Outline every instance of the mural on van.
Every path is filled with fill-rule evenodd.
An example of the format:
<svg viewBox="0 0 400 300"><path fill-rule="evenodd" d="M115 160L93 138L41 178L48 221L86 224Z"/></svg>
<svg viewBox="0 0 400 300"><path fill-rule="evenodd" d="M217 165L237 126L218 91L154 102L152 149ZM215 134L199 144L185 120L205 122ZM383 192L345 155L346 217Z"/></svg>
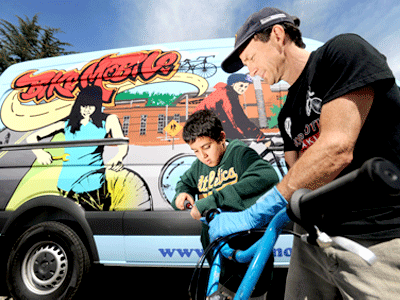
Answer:
<svg viewBox="0 0 400 300"><path fill-rule="evenodd" d="M8 203L0 203L1 208L14 211L23 203L37 196L48 194L58 195L76 202L88 210L172 210L170 204L175 192L175 184L196 158L181 137L181 129L189 115L195 111L206 108L214 110L222 121L228 139L240 138L247 143L274 166L281 177L286 171L282 151L270 151L267 147L283 145L277 126L277 116L286 98L287 87L284 83L272 88L259 78L252 78L243 70L235 74L226 74L219 67L222 60L231 50L232 41L228 39L218 39L205 48L202 41L177 43L145 51L138 48L130 48L108 53L104 51L40 60L16 65L0 77L1 124L0 139L4 144L33 143L44 141L69 141L123 137L129 138L129 145L56 148L24 150L24 156L18 151L0 151L0 166L6 166L6 159L14 158L23 160L20 180L9 184L12 191ZM172 136L167 129L171 121L178 132Z"/></svg>
<svg viewBox="0 0 400 300"><path fill-rule="evenodd" d="M215 111L222 123L225 132L228 138L235 138L240 139L253 138L259 141L263 140L265 137L264 133L255 124L250 121L244 112L239 100L239 95L242 95L248 88L252 80L250 76L245 74L233 74L228 77L226 84L221 82L214 85L215 91L209 95L200 103L197 106L194 110L194 112L200 110L207 109Z"/></svg>

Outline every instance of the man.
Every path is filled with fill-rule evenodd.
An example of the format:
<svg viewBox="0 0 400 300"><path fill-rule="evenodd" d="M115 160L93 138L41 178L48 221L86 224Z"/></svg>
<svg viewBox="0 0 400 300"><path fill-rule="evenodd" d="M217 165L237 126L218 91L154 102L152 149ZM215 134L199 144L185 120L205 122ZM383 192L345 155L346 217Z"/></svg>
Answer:
<svg viewBox="0 0 400 300"><path fill-rule="evenodd" d="M274 8L265 8L250 16L237 33L234 51L222 62L222 68L228 72L235 72L244 66L248 67L251 76L259 75L270 85L283 80L291 84L286 102L279 115L279 125L285 146L285 158L290 169L281 182L256 204L243 212L220 214L210 224L210 237L215 238L236 231L265 225L277 211L284 207L296 190L302 188L315 189L359 167L366 159L379 156L387 159L400 167L400 95L392 73L387 65L385 57L359 36L351 34L337 36L312 53L305 50L298 27L300 22L282 11ZM400 299L400 202L398 197L383 196L379 199L365 199L358 209L352 210L341 207L325 213L324 220L317 225L329 235L341 235L352 239L371 249L378 257L378 262L370 267L356 255L336 248L320 249L295 238L285 294L285 299ZM296 225L295 231L303 232L301 227Z"/></svg>

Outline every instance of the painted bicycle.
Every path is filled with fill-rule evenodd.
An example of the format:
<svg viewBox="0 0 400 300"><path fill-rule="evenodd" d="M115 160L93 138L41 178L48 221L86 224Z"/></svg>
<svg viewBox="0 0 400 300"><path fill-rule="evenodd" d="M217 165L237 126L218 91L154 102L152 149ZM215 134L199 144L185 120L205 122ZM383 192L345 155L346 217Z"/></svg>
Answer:
<svg viewBox="0 0 400 300"><path fill-rule="evenodd" d="M196 60L186 59L181 64L178 71L180 72L187 73L192 73L200 76L204 78L209 78L216 74L217 70L217 67L213 64L208 62L207 59L210 57L215 57L215 55L209 55L207 56L199 56Z"/></svg>

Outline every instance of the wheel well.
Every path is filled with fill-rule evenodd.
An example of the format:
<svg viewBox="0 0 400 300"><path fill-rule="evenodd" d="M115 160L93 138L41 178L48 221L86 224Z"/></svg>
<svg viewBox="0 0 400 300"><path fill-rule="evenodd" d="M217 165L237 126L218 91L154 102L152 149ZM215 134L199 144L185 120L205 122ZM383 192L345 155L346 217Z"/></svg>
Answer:
<svg viewBox="0 0 400 300"><path fill-rule="evenodd" d="M20 235L29 228L37 224L47 221L54 221L62 223L66 225L76 232L88 250L91 262L98 261L98 256L97 249L94 243L93 236L90 229L85 220L81 220L83 218L72 211L67 210L63 207L52 206L47 203L40 205L42 201L38 201L37 206L33 205L26 209L19 209L14 212L15 214L10 222L6 224L5 229L2 233L6 239L6 240L10 250ZM79 208L76 204L71 201L71 204Z"/></svg>

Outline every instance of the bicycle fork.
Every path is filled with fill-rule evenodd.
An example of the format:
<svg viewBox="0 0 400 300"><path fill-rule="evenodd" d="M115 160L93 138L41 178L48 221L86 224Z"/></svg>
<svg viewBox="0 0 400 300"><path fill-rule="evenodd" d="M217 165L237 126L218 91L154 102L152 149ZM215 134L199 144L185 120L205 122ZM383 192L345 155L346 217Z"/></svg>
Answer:
<svg viewBox="0 0 400 300"><path fill-rule="evenodd" d="M222 255L219 251L219 249L216 249L214 253L214 261L212 267L210 271L209 279L207 289L207 294L205 294L210 296L205 299L209 300L213 300L213 296L212 296L218 289L219 281L221 273L221 255Z"/></svg>

